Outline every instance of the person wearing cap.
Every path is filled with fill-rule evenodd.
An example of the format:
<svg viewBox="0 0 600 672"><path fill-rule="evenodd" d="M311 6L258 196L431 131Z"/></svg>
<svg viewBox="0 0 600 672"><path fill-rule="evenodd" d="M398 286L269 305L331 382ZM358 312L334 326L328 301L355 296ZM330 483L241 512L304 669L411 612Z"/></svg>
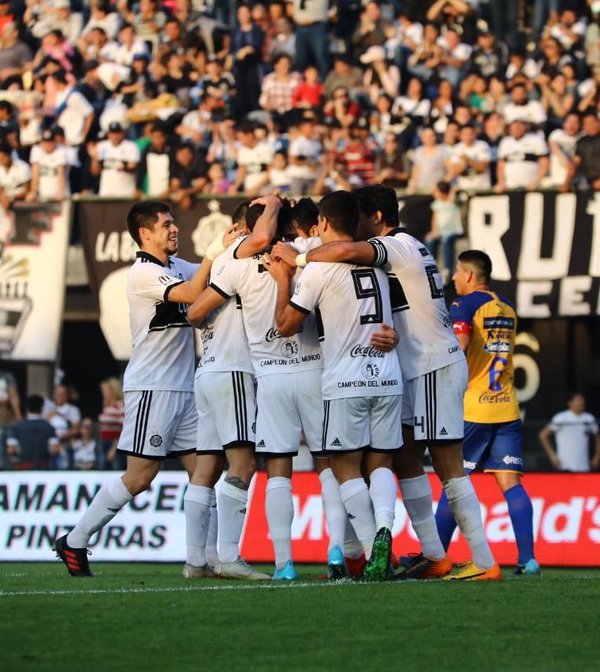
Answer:
<svg viewBox="0 0 600 672"><path fill-rule="evenodd" d="M109 197L127 197L132 198L136 193L136 182L135 175L140 159L140 153L136 144L129 140L125 139L125 131L119 122L111 122L108 128L107 139L102 141L94 148L89 149L91 160L91 173L100 176L99 195Z"/></svg>
<svg viewBox="0 0 600 672"><path fill-rule="evenodd" d="M530 191L538 189L542 181L548 173L549 165L549 151L545 140L540 135L528 131L528 124L526 120L517 117L509 124L509 135L503 138L498 149L497 178L495 189L499 194L509 189L526 189Z"/></svg>
<svg viewBox="0 0 600 672"><path fill-rule="evenodd" d="M5 211L9 211L15 201L24 200L28 192L31 178L31 169L28 163L16 157L10 145L3 141L0 145L0 204Z"/></svg>
<svg viewBox="0 0 600 672"><path fill-rule="evenodd" d="M375 45L368 48L366 52L360 56L360 62L367 66L364 72L362 82L363 86L363 90L368 96L374 106L381 94L386 94L394 99L398 94L400 82L400 72L397 66L389 62L386 56L386 52L384 47L379 45Z"/></svg>
<svg viewBox="0 0 600 672"><path fill-rule="evenodd" d="M29 201L60 201L68 195L67 168L67 157L63 147L57 145L55 134L53 129L44 129L42 133L41 141L32 147L30 157L32 178L30 188L25 199Z"/></svg>
<svg viewBox="0 0 600 672"><path fill-rule="evenodd" d="M496 39L494 35L486 24L478 33L477 38L477 42L472 51L470 59L470 68L472 73L476 73L485 78L497 77L502 76L506 68L508 61L508 50L505 43Z"/></svg>

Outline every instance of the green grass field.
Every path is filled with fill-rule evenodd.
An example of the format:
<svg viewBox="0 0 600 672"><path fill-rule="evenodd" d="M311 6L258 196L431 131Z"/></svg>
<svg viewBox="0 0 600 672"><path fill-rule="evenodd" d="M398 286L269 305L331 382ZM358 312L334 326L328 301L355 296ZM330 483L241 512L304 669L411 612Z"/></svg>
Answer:
<svg viewBox="0 0 600 672"><path fill-rule="evenodd" d="M299 566L300 581L289 585L199 580L188 583L180 578L181 565L95 564L95 579L70 578L61 564L57 563L0 564L0 671L96 670L158 671L225 670L229 671L300 670L494 671L535 670L540 672L600 670L600 570L544 570L543 578L507 579L501 582L460 583L448 582L369 584L331 584L317 579L324 567Z"/></svg>

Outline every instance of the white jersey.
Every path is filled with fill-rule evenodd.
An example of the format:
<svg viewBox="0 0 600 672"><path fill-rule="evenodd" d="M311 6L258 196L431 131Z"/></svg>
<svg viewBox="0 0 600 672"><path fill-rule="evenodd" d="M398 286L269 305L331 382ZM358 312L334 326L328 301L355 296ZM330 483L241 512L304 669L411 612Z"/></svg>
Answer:
<svg viewBox="0 0 600 672"><path fill-rule="evenodd" d="M52 152L47 152L39 145L34 145L31 150L30 159L30 164L39 166L39 175L38 198L42 200L52 200L57 199L60 187L58 172L61 165L65 171L65 179L68 195L68 183L66 179L67 166L68 162L66 152L62 146L57 145Z"/></svg>
<svg viewBox="0 0 600 672"><path fill-rule="evenodd" d="M322 380L323 400L329 400L343 398L400 395L402 391L401 373L396 352L383 353L371 346L371 336L380 329L382 323L390 324L392 318L388 283L384 272L379 269L339 263L309 263L304 269L289 304L305 313L316 312L324 364Z"/></svg>
<svg viewBox="0 0 600 672"><path fill-rule="evenodd" d="M528 132L519 139L509 136L504 137L500 142L498 149L498 159L504 161L504 178L507 189L526 187L539 177L539 159L548 155L548 148L545 141L537 135Z"/></svg>
<svg viewBox="0 0 600 672"><path fill-rule="evenodd" d="M193 392L195 356L193 331L187 319L187 305L167 301L168 293L175 286L192 278L198 266L175 257L170 257L168 266L164 266L159 260L145 252L138 252L136 260L128 271L127 289L132 337L132 355L124 375L124 391L156 390Z"/></svg>
<svg viewBox="0 0 600 672"><path fill-rule="evenodd" d="M134 195L136 188L135 173L125 170L125 164L132 163L138 164L140 160L140 151L135 143L126 139L115 146L109 139L99 143L97 147L97 158L102 167L100 177L99 196L130 197Z"/></svg>
<svg viewBox="0 0 600 672"><path fill-rule="evenodd" d="M598 433L598 425L594 416L588 413L575 414L570 410L566 410L557 414L551 419L550 428L554 431L557 450L557 455L564 469L576 472L590 472L589 445L590 437Z"/></svg>
<svg viewBox="0 0 600 672"><path fill-rule="evenodd" d="M227 372L240 371L250 373L254 372L243 320L241 299L236 295L208 316L200 329L203 351L196 373L196 377L208 372ZM214 270L219 269L228 262L233 260L235 251L244 238L237 241L216 258L211 269L211 282L214 275Z"/></svg>
<svg viewBox="0 0 600 672"><path fill-rule="evenodd" d="M269 165L273 158L273 151L270 144L265 141L261 141L253 148L242 146L238 147L237 162L239 166L245 166L247 172L244 180L243 191L250 191L260 182L263 176L267 173Z"/></svg>
<svg viewBox="0 0 600 672"><path fill-rule="evenodd" d="M277 285L261 261L261 255L257 255L252 258L228 261L222 264L211 277L211 287L228 299L237 295L241 301L243 318L256 377L272 374L283 374L322 368L322 358L317 336L316 324L312 316L305 321L300 332L290 337L282 337L276 329L274 316L277 294Z"/></svg>
<svg viewBox="0 0 600 672"><path fill-rule="evenodd" d="M7 168L0 166L0 187L8 197L13 197L21 191L24 186L31 180L31 169L28 163L18 158L13 158L10 166Z"/></svg>
<svg viewBox="0 0 600 672"><path fill-rule="evenodd" d="M539 101L532 100L523 105L516 104L511 102L506 104L504 108L503 114L506 126L516 120L521 120L531 124L538 125L544 124L547 118L543 106Z"/></svg>
<svg viewBox="0 0 600 672"><path fill-rule="evenodd" d="M450 163L455 164L460 163L463 157L480 162L484 161L488 161L488 166L484 172L478 173L470 166L461 174L457 177L457 186L461 189L491 189L491 182L489 164L491 160L491 150L488 144L482 140L476 140L470 147L461 142L452 147L451 153Z"/></svg>
<svg viewBox="0 0 600 672"><path fill-rule="evenodd" d="M464 359L464 355L454 334L451 320L445 303L442 278L435 261L425 246L414 237L397 229L390 235L369 239L377 254L375 264L386 271L389 278L394 326L399 336L397 350L404 380L410 380Z"/></svg>
<svg viewBox="0 0 600 672"><path fill-rule="evenodd" d="M572 161L575 154L576 144L581 136L580 134L572 135L567 134L563 128L553 130L548 137L548 141L549 145L554 145L557 149L551 148L550 160L549 181L552 185L561 185L565 182L567 175L567 167L568 161Z"/></svg>
<svg viewBox="0 0 600 672"><path fill-rule="evenodd" d="M83 143L85 139L84 132L85 121L89 115L93 114L94 109L87 99L80 92L73 89L65 89L57 95L56 104L57 124L64 130L67 143L72 146L77 146Z"/></svg>

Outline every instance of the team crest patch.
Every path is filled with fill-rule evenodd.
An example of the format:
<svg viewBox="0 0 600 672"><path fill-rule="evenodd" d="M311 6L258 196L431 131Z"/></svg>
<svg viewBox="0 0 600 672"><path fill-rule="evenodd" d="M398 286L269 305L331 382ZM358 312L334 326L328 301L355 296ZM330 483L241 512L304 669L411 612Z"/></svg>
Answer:
<svg viewBox="0 0 600 672"><path fill-rule="evenodd" d="M281 346L281 352L283 356L289 359L293 357L298 354L298 344L294 341L285 341Z"/></svg>
<svg viewBox="0 0 600 672"><path fill-rule="evenodd" d="M378 366L372 363L367 363L362 366L361 370L363 377L367 379L371 379L375 378L379 376L380 370Z"/></svg>
<svg viewBox="0 0 600 672"><path fill-rule="evenodd" d="M157 448L161 446L163 442L162 438L159 434L155 434L150 437L149 442L152 447Z"/></svg>

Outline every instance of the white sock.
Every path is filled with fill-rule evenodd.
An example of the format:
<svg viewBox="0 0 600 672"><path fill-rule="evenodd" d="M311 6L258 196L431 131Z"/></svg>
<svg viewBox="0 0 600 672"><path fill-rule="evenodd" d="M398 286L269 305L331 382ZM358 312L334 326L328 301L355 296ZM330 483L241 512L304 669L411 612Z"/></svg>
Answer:
<svg viewBox="0 0 600 672"><path fill-rule="evenodd" d="M294 513L292 496L291 479L283 477L273 477L268 479L266 489L265 507L269 530L274 548L276 569L281 569L292 559L291 550L291 527Z"/></svg>
<svg viewBox="0 0 600 672"><path fill-rule="evenodd" d="M363 548L367 559L370 558L371 553L376 530L371 499L369 493L366 483L362 478L356 478L345 482L340 485L341 496L350 521Z"/></svg>
<svg viewBox="0 0 600 672"><path fill-rule="evenodd" d="M239 557L239 543L243 527L248 499L248 491L235 486L225 480L220 487L217 499L219 516L218 545L218 552L219 562L224 563L233 562Z"/></svg>
<svg viewBox="0 0 600 672"><path fill-rule="evenodd" d="M86 548L91 536L109 522L120 510L126 504L132 499L132 495L128 491L120 476L102 487L95 496L87 510L71 532L67 535L67 544L73 548Z"/></svg>
<svg viewBox="0 0 600 672"><path fill-rule="evenodd" d="M214 489L189 483L184 498L184 509L186 525L186 562L197 567L201 567L207 563L206 552L206 547L209 524L211 500L214 494Z"/></svg>
<svg viewBox="0 0 600 672"><path fill-rule="evenodd" d="M495 561L485 536L479 502L471 481L468 476L451 479L443 483L444 490L447 496L449 505L459 528L469 545L473 559L476 565L482 569L488 569L494 565Z"/></svg>
<svg viewBox="0 0 600 672"><path fill-rule="evenodd" d="M344 556L351 559L358 559L365 553L362 545L357 536L353 526L348 518L346 513L346 520L344 542L343 551L344 549Z"/></svg>
<svg viewBox="0 0 600 672"><path fill-rule="evenodd" d="M217 542L218 538L218 528L219 526L218 517L217 497L214 488L210 505L209 525L208 530L205 549L206 561L213 568L218 562Z"/></svg>
<svg viewBox="0 0 600 672"><path fill-rule="evenodd" d="M417 477L399 480L403 502L415 531L421 544L421 551L426 558L433 560L439 560L445 557L446 553L441 542L438 532L432 506L432 492L428 477L424 474Z"/></svg>
<svg viewBox="0 0 600 672"><path fill-rule="evenodd" d="M339 483L335 477L331 468L325 468L319 475L322 491L322 501L329 534L329 544L328 551L335 546L339 546L343 549L346 524L348 519L346 510L343 502L341 498Z"/></svg>
<svg viewBox="0 0 600 672"><path fill-rule="evenodd" d="M376 529L386 528L392 530L395 513L395 505L398 488L394 474L390 469L381 467L374 470L370 475L370 479L369 494L373 505L375 522Z"/></svg>

